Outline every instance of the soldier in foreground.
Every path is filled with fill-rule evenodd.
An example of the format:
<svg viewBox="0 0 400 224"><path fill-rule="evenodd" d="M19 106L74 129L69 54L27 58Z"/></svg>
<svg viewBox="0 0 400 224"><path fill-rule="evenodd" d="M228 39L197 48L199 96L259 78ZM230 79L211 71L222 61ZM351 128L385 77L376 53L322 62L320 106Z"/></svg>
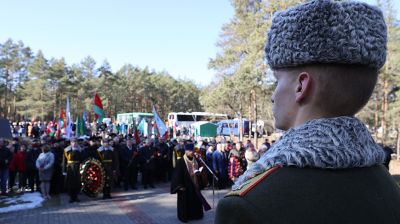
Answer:
<svg viewBox="0 0 400 224"><path fill-rule="evenodd" d="M231 192L219 202L214 223L391 223L400 223L400 192L394 181L382 164L384 160L384 151L374 141L365 125L354 116L366 104L371 95L377 80L378 72L384 64L386 59L387 29L382 13L378 8L360 2L325 0L314 0L294 7L274 15L265 50L268 63L278 83L272 98L276 128L287 131L277 142L235 182Z"/></svg>
<svg viewBox="0 0 400 224"><path fill-rule="evenodd" d="M117 165L115 161L115 155L114 150L112 146L110 146L109 142L110 140L106 138L102 140L102 146L99 147L97 151L101 162L104 168L105 176L105 181L103 189L103 199L111 199L111 190L113 182L114 177L116 173L116 169Z"/></svg>
<svg viewBox="0 0 400 224"><path fill-rule="evenodd" d="M78 197L81 187L80 165L83 160L83 155L82 148L77 144L77 140L74 136L70 140L70 146L64 149L63 166L63 174L66 175L66 185L68 193L70 197L69 203L71 203L80 201Z"/></svg>

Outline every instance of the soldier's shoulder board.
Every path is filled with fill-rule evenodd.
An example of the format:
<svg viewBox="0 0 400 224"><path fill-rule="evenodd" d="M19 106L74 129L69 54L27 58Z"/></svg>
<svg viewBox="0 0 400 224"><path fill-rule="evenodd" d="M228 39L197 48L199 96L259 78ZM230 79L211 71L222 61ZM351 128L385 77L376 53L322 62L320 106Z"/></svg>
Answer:
<svg viewBox="0 0 400 224"><path fill-rule="evenodd" d="M273 167L249 180L243 184L243 186L239 189L229 192L225 197L233 196L237 196L242 197L244 196L253 189L260 183L269 176L280 168L282 168L279 166L275 166L277 167Z"/></svg>

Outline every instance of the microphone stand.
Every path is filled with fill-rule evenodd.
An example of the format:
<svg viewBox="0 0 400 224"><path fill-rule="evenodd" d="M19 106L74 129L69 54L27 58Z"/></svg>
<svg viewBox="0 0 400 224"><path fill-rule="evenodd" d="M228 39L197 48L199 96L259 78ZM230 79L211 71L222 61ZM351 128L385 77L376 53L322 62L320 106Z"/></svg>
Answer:
<svg viewBox="0 0 400 224"><path fill-rule="evenodd" d="M210 168L201 157L202 156L196 153L195 154L196 156L207 169L212 175L213 177L212 183L213 195L213 208L215 208L215 180L218 181L220 180L218 178Z"/></svg>

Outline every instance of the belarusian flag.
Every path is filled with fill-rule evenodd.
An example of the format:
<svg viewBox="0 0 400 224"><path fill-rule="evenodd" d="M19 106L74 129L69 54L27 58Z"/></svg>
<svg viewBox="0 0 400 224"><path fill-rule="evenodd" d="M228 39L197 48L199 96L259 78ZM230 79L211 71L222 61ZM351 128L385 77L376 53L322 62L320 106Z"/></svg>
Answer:
<svg viewBox="0 0 400 224"><path fill-rule="evenodd" d="M54 122L55 125L56 123L57 122L57 129L55 135L55 136L59 137L61 134L61 129L66 128L66 114L63 108L61 108L60 111L60 115L58 119L58 121L55 121Z"/></svg>
<svg viewBox="0 0 400 224"><path fill-rule="evenodd" d="M65 128L66 128L66 114L63 108L61 108L59 122L60 129Z"/></svg>
<svg viewBox="0 0 400 224"><path fill-rule="evenodd" d="M94 97L94 101L93 110L98 123L102 121L105 115L104 114L103 106L100 98L97 93L96 93Z"/></svg>

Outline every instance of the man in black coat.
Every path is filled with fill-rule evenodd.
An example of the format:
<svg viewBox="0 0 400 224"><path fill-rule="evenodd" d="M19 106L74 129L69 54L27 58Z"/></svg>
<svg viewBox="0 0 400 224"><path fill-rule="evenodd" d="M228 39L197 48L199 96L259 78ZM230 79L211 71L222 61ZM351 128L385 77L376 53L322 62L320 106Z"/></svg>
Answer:
<svg viewBox="0 0 400 224"><path fill-rule="evenodd" d="M139 149L141 163L140 163L142 174L142 183L145 189L147 189L149 185L152 188L154 188L154 174L156 170L155 158L155 154L156 152L153 146L153 143L148 139L146 139L145 145Z"/></svg>
<svg viewBox="0 0 400 224"><path fill-rule="evenodd" d="M26 159L27 168L27 172L28 184L31 191L31 192L35 192L35 183L36 185L36 191L41 191L40 190L40 184L38 170L36 166L36 161L39 156L41 152L40 147L37 141L35 141L28 147Z"/></svg>
<svg viewBox="0 0 400 224"><path fill-rule="evenodd" d="M102 146L99 147L97 151L98 151L99 157L104 169L105 175L105 181L103 189L103 199L111 199L111 190L113 183L113 179L114 179L117 172L118 167L118 163L116 163L116 162L118 155L114 152L114 148L109 144L109 139L103 139L103 141Z"/></svg>
<svg viewBox="0 0 400 224"><path fill-rule="evenodd" d="M167 177L169 174L169 164L172 164L172 157L170 157L169 148L164 138L160 138L159 140L158 149L159 163L157 168L158 172L158 177L160 181L165 182L167 181Z"/></svg>
<svg viewBox="0 0 400 224"><path fill-rule="evenodd" d="M80 201L78 197L81 187L80 165L83 161L83 152L82 148L78 145L77 140L74 136L70 140L70 145L64 149L63 166L63 174L66 178L65 184L70 198L69 202L71 203Z"/></svg>
<svg viewBox="0 0 400 224"><path fill-rule="evenodd" d="M94 158L99 160L99 156L97 152L97 150L99 147L99 145L97 145L96 140L94 137L91 137L89 140L89 144L88 146L84 148L83 152L84 156L84 160L91 159L89 158Z"/></svg>
<svg viewBox="0 0 400 224"><path fill-rule="evenodd" d="M326 0L313 0L274 14L265 49L267 61L277 81L276 89L271 97L276 128L286 131L276 143L236 181L232 188L232 192L219 202L216 212L215 223L363 223L400 223L400 189L383 165L385 154L381 147L375 142L366 126L354 115L364 107L373 92L379 72L386 60L387 31L384 17L379 8L361 2Z"/></svg>
<svg viewBox="0 0 400 224"><path fill-rule="evenodd" d="M62 146L61 148L60 141L61 140L56 140L54 139L52 140L53 144L51 150L54 155L53 175L51 180L50 191L51 194L58 194L62 192L63 190L63 183L62 164L63 159L64 155L64 150Z"/></svg>
<svg viewBox="0 0 400 224"><path fill-rule="evenodd" d="M1 195L5 195L6 193L7 188L6 183L7 183L9 171L8 166L11 160L12 156L12 154L9 149L5 146L5 142L4 139L0 138L0 185Z"/></svg>
<svg viewBox="0 0 400 224"><path fill-rule="evenodd" d="M201 194L200 189L201 189L200 182L200 175L201 171L199 169L200 167L194 155L194 146L191 142L185 145L185 153L182 158L178 159L176 166L175 171L173 178L171 182L171 188L170 190L171 194L177 194L177 216L180 221L185 222L192 220L203 219L203 205L206 210L210 209L209 205Z"/></svg>
<svg viewBox="0 0 400 224"><path fill-rule="evenodd" d="M126 144L121 147L119 152L120 164L120 169L123 181L125 191L126 190L128 190L130 186L133 189L137 189L136 185L137 181L138 171L138 151L136 147L136 145L134 145L130 139L126 139Z"/></svg>

